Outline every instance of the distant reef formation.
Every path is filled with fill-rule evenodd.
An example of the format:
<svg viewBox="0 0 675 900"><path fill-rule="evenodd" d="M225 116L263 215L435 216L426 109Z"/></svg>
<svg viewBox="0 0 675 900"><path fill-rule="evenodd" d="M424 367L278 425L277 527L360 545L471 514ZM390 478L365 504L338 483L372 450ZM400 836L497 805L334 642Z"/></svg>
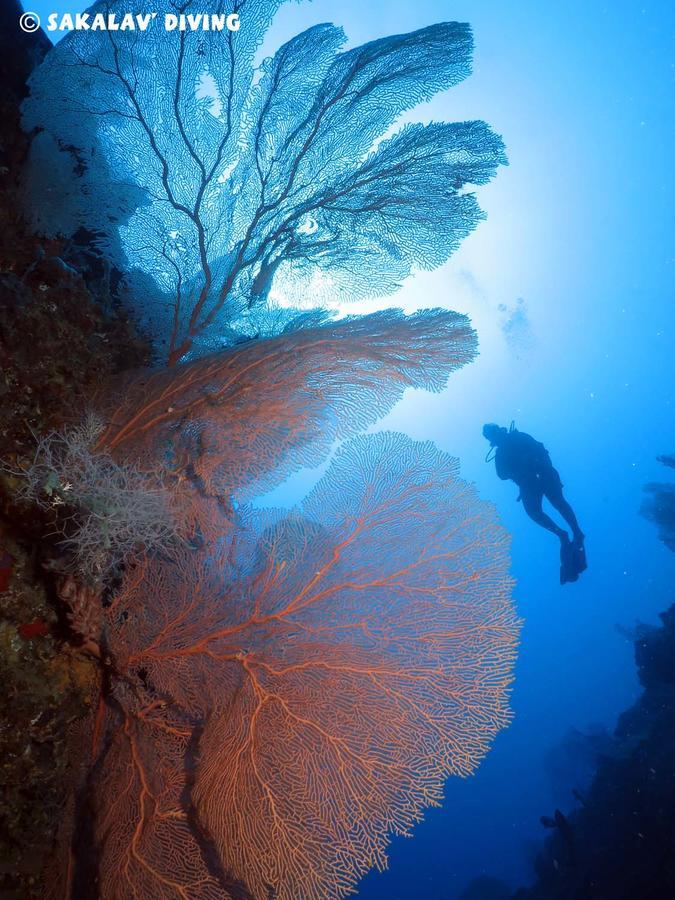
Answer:
<svg viewBox="0 0 675 900"><path fill-rule="evenodd" d="M556 810L541 817L541 824L550 831L534 862L535 880L532 886L512 892L503 881L482 875L466 887L459 900L671 900L675 895L675 683L675 603L661 615L661 626L639 625L633 635L638 675L644 690L639 699L621 715L613 735L606 737L599 750L599 742L589 735L589 756L597 757L597 765L588 790L573 792L578 805L569 813ZM649 484L645 489L649 496L640 512L657 525L660 539L675 553L675 483ZM675 454L657 457L664 465L675 469Z"/></svg>
<svg viewBox="0 0 675 900"><path fill-rule="evenodd" d="M512 900L664 900L675 897L675 734L675 607L674 603L661 617L662 626L640 626L635 633L635 659L644 692L636 703L621 715L613 737L613 744L601 758L589 790L579 797L580 805L567 816L557 810L552 816L542 816L542 822L551 832L535 862L536 882L532 887L518 890Z"/></svg>
<svg viewBox="0 0 675 900"><path fill-rule="evenodd" d="M575 792L580 805L567 816L558 810L541 821L551 832L535 862L536 882L532 887L518 890L511 900L666 900L675 897L675 687L675 603L661 617L662 626L639 626L635 632L635 658L643 693L634 705L622 714L612 738L598 760L597 769L587 793ZM648 498L640 511L657 525L660 539L675 553L675 483L647 484ZM675 454L658 457L664 465L675 469Z"/></svg>
<svg viewBox="0 0 675 900"><path fill-rule="evenodd" d="M675 481L668 483L651 483L645 486L646 498L641 510L642 514L656 524L658 528L659 537L670 550L675 552ZM675 454L661 455L657 459L665 466L675 470Z"/></svg>

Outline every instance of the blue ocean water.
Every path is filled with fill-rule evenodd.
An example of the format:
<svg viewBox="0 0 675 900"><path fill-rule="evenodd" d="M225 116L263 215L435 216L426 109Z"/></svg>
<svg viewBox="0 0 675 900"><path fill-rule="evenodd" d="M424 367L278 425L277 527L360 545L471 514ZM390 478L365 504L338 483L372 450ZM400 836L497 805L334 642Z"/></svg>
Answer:
<svg viewBox="0 0 675 900"><path fill-rule="evenodd" d="M343 26L353 44L447 19L471 22L476 40L472 78L411 114L413 120L484 118L505 140L510 163L479 195L488 217L443 269L411 278L394 302L410 308L441 305L469 313L480 336L480 358L453 376L442 395L409 394L380 426L434 441L460 458L463 477L476 482L483 497L493 500L513 537L512 551L518 609L525 622L512 699L514 722L498 739L474 777L448 781L444 808L430 811L411 839L392 842L389 871L369 874L358 891L365 900L456 900L468 882L483 872L517 887L531 879L531 847L543 838L539 816L572 806L573 779L551 766L551 752L572 728L613 727L617 716L638 694L631 641L615 627L653 621L673 600L674 560L638 513L644 484L662 477L655 455L674 451L673 406L675 371L672 349L675 326L672 149L675 138L673 99L675 6L666 2L567 3L419 0L415 3L318 0L282 8L263 51L314 22L332 21ZM485 458L484 421L511 422L546 443L587 536L589 568L577 584L559 586L556 541L525 518L513 484L500 482ZM305 493L317 473L297 475L274 493L274 501L289 504ZM37 12L76 10L78 3L40 2L29 3Z"/></svg>
<svg viewBox="0 0 675 900"><path fill-rule="evenodd" d="M407 30L447 16L471 22L476 43L474 75L423 110L428 118L483 118L504 136L510 163L479 195L488 217L442 270L415 278L401 292L410 306L442 304L469 313L480 335L480 358L454 375L443 395L409 394L381 425L435 441L461 458L461 472L495 503L513 538L512 551L518 609L525 621L513 693L514 722L500 735L474 778L448 781L443 809L430 811L411 840L394 840L387 873L368 875L358 893L368 900L455 900L469 881L485 872L515 887L532 880L532 854L545 835L539 816L573 807L572 782L551 771L550 754L572 728L613 727L618 714L639 694L631 641L615 627L653 621L675 599L673 555L656 540L654 527L637 515L644 483L663 478L655 456L674 447L675 366L671 349L675 330L672 180L669 158L675 131L673 112L673 7L668 3L554 4L478 2L373 3L365 17L348 4L335 4L332 16L318 3L311 15L339 20L356 42L385 30ZM546 444L587 537L589 569L575 585L558 585L557 541L525 518L514 484L500 482L484 458L488 448L480 429L486 421L512 422Z"/></svg>

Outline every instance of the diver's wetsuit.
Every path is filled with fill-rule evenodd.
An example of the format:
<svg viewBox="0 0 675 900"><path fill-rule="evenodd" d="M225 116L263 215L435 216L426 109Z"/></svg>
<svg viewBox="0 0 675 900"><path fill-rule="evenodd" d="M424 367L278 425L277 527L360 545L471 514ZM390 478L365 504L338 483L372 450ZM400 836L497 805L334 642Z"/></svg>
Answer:
<svg viewBox="0 0 675 900"><path fill-rule="evenodd" d="M552 464L549 454L544 445L525 433L512 429L500 442L496 450L495 463L498 476L503 480L512 480L520 487L520 498L527 513L535 522L563 539L567 534L542 510L542 501L545 496L554 508L558 510L573 531L575 540L583 540L583 536L572 508L564 498L562 490L563 486L559 474Z"/></svg>

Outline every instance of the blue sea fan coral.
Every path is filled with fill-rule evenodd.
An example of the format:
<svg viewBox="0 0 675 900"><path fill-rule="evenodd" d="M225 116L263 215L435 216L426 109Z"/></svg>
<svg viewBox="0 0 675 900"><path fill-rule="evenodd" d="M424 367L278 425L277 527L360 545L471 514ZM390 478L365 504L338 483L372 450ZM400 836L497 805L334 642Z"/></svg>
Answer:
<svg viewBox="0 0 675 900"><path fill-rule="evenodd" d="M433 268L442 264L482 217L475 196L464 187L486 183L505 159L502 142L483 122L409 124L391 133L402 113L464 79L470 72L472 41L468 25L446 22L342 51L343 31L331 24L316 25L291 39L256 70L253 58L279 4L278 0L243 0L237 6L242 26L238 32L172 32L156 26L144 32L74 31L52 50L30 81L31 94L24 106L24 124L43 131L34 148L27 184L49 156L68 155L57 163L63 178L61 194L36 224L49 233L72 231L78 223L97 233L128 275L134 303L172 363L216 346L275 332L264 316L277 300L285 306L320 304L327 298L348 300L395 291L413 268ZM172 3L143 0L136 11L173 11ZM91 10L121 11L120 3L98 3ZM199 11L197 1L182 4L184 12ZM27 205L38 208L34 190ZM281 316L286 329L295 316Z"/></svg>

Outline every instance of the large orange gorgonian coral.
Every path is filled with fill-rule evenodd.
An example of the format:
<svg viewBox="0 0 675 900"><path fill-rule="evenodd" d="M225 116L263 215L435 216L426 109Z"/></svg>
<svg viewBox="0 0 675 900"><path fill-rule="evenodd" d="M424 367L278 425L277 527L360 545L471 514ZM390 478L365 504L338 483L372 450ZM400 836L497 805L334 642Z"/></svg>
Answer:
<svg viewBox="0 0 675 900"><path fill-rule="evenodd" d="M325 476L299 509L285 514L243 508L220 540L169 559L147 559L129 570L106 615L105 644L115 672L100 744L103 748L91 785L100 897L294 899L342 898L370 866L384 867L388 835L407 832L426 806L439 803L446 776L471 773L508 717L507 698L519 628L511 600L506 533L496 522L494 510L457 476L457 462L428 443L417 443L392 433L355 437L339 451Z"/></svg>
<svg viewBox="0 0 675 900"><path fill-rule="evenodd" d="M198 487L201 496L246 498L278 483L292 470L322 462L335 440L362 431L390 410L408 386L437 391L443 388L450 373L474 358L477 340L467 317L448 310L431 309L407 317L397 310L389 310L354 319L348 319L245 344L236 349L214 354L177 368L158 370L115 386L107 416L110 425L99 444L117 455L145 461L153 468L159 458Z"/></svg>

